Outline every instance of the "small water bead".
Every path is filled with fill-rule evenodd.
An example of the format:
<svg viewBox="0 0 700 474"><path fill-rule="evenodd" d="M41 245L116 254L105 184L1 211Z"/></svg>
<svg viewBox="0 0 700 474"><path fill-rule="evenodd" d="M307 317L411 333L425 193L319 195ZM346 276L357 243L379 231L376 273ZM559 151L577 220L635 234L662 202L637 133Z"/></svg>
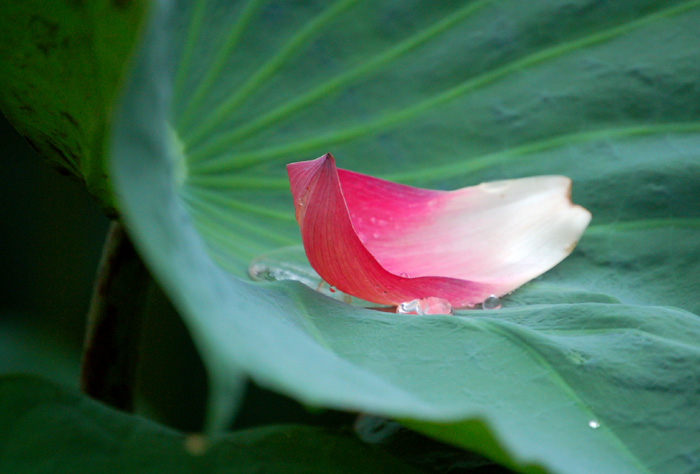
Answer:
<svg viewBox="0 0 700 474"><path fill-rule="evenodd" d="M269 262L263 259L252 262L249 266L248 272L251 279L255 281L274 281L291 280L298 281L313 288L318 283L318 277L315 277L314 274L292 263L286 264L279 264L275 262Z"/></svg>
<svg viewBox="0 0 700 474"><path fill-rule="evenodd" d="M282 275L280 271L276 269L268 267L267 265L260 263L254 263L249 266L249 275L253 280L258 281L274 281L282 279Z"/></svg>
<svg viewBox="0 0 700 474"><path fill-rule="evenodd" d="M501 302L499 298L495 295L491 295L485 299L482 305L483 309L486 310L500 309L501 307Z"/></svg>
<svg viewBox="0 0 700 474"><path fill-rule="evenodd" d="M427 297L425 298L412 300L407 302L404 302L397 306L396 313L401 314L430 315L436 315L440 314L445 315L451 315L455 313L450 303L446 300L436 297Z"/></svg>
<svg viewBox="0 0 700 474"><path fill-rule="evenodd" d="M401 303L397 306L396 313L401 314L423 314L420 305L420 300L416 299L411 301Z"/></svg>
<svg viewBox="0 0 700 474"><path fill-rule="evenodd" d="M409 274L404 272L405 273L400 273L400 275L399 276L403 278L410 278L410 275Z"/></svg>
<svg viewBox="0 0 700 474"><path fill-rule="evenodd" d="M598 429L600 426L600 422L597 420L590 420L588 424L590 428L594 429Z"/></svg>
<svg viewBox="0 0 700 474"><path fill-rule="evenodd" d="M359 299L347 294L333 286L328 285L309 264L303 246L299 245L277 249L259 256L252 260L248 268L249 275L252 280L260 282L270 282L286 280L298 281L324 295L351 305L366 308L383 307L385 306Z"/></svg>

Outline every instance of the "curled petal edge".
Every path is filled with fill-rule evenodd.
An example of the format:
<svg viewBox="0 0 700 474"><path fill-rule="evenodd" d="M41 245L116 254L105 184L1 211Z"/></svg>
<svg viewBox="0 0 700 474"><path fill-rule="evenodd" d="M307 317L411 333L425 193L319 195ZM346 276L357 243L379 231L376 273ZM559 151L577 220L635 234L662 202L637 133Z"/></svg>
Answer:
<svg viewBox="0 0 700 474"><path fill-rule="evenodd" d="M586 209L571 203L571 179L561 176L541 176L485 183L452 191L427 190L399 184L337 168L333 156L326 154L316 159L287 165L296 218L300 228L305 251L311 265L327 283L350 295L379 304L395 305L415 299L437 297L447 300L455 308L468 307L481 303L490 295L503 296L553 267L571 253L592 217Z"/></svg>

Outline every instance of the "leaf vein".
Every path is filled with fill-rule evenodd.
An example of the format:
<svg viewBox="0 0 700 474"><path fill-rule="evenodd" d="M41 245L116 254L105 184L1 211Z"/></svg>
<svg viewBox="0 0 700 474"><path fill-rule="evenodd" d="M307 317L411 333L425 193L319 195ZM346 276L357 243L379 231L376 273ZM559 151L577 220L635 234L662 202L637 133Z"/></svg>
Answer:
<svg viewBox="0 0 700 474"><path fill-rule="evenodd" d="M330 146L341 144L359 138L387 131L429 110L448 103L466 94L504 78L513 73L561 56L567 53L603 42L640 28L666 17L673 16L700 5L700 0L693 0L688 2L656 12L633 21L602 31L596 32L581 38L550 47L504 65L466 81L457 86L437 94L421 102L398 111L387 113L383 116L363 124L351 126L343 130L322 135L311 139L284 145L276 146L247 153L221 155L199 163L193 163L203 172L210 172L249 168L256 165L274 160L283 159L290 155L308 152ZM203 159L200 155L195 161Z"/></svg>

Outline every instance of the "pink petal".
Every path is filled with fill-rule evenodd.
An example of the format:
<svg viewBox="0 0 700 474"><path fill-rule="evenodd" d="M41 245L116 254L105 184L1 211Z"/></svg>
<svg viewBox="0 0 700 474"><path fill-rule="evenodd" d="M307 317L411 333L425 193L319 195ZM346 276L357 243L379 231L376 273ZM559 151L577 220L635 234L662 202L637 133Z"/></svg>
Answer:
<svg viewBox="0 0 700 474"><path fill-rule="evenodd" d="M492 294L502 296L556 265L571 252L591 219L590 212L570 202L570 179L559 176L545 176L487 183L450 192L419 189L336 168L333 156L327 154L315 160L287 165L297 220L299 224L306 253L311 265L327 283L346 293L375 303L396 305L414 299L437 297L448 300L454 307L464 307L479 303Z"/></svg>

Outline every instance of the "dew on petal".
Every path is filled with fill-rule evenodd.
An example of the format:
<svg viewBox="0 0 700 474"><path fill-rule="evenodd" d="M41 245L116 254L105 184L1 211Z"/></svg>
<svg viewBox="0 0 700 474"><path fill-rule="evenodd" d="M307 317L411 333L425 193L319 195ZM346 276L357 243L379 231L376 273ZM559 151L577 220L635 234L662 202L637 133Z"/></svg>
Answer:
<svg viewBox="0 0 700 474"><path fill-rule="evenodd" d="M400 275L399 276L403 278L410 278L410 275L409 274L404 272L405 273L400 273Z"/></svg>
<svg viewBox="0 0 700 474"><path fill-rule="evenodd" d="M590 428L594 429L598 429L600 426L600 422L597 420L590 420L588 424Z"/></svg>
<svg viewBox="0 0 700 474"><path fill-rule="evenodd" d="M494 182L450 191L420 189L337 168L331 154L327 153L317 159L288 164L287 168L293 200L308 196L305 210L295 213L310 263L329 284L338 284L341 291L373 300L375 304L396 305L410 299L439 295L461 308L470 302L477 303L479 308L492 309L499 305L483 304L484 298L492 293L501 297L551 268L567 256L570 247L581 235L592 217L588 211L570 202L571 179L561 176L543 176ZM415 274L413 278L399 278L401 270ZM373 283L380 283L384 290L375 291Z"/></svg>
<svg viewBox="0 0 700 474"><path fill-rule="evenodd" d="M482 305L483 309L486 310L490 310L497 309L501 308L501 302L499 298L495 295L491 295L485 299Z"/></svg>
<svg viewBox="0 0 700 474"><path fill-rule="evenodd" d="M430 315L436 315L440 314L445 315L451 315L455 313L450 303L444 299L436 297L426 297L428 298L417 299L406 302L404 302L397 306L396 313L401 314Z"/></svg>

